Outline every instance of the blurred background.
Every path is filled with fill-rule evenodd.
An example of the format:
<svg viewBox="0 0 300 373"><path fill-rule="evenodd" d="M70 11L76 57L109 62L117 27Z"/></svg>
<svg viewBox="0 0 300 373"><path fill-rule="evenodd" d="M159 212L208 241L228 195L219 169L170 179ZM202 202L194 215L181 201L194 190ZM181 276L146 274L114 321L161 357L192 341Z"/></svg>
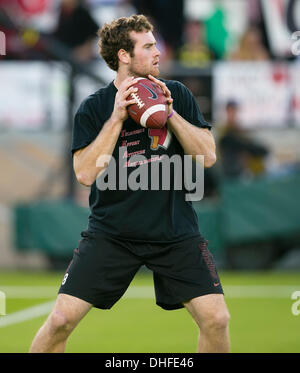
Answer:
<svg viewBox="0 0 300 373"><path fill-rule="evenodd" d="M74 178L70 148L73 115L81 101L88 95L111 81L115 76L98 54L97 31L103 24L117 17L143 13L149 17L155 28L154 34L161 52L161 78L180 80L191 89L206 120L212 123L218 151L218 161L212 168L205 170L205 194L203 200L194 204L199 218L201 232L209 241L209 247L221 271L253 271L254 275L266 271L292 271L298 275L300 267L300 34L300 0L35 0L0 0L0 167L1 171L0 200L0 270L27 270L64 271L87 223L89 189L80 185Z"/></svg>

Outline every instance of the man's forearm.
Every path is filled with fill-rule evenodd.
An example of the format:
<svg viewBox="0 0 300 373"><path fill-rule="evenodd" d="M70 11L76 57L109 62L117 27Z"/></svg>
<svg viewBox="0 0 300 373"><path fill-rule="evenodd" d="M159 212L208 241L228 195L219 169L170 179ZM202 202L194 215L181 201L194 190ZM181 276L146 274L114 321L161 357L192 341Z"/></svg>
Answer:
<svg viewBox="0 0 300 373"><path fill-rule="evenodd" d="M101 166L99 163L100 158L109 160L109 158L112 154L121 131L123 122L115 119L112 116L105 124L94 141L86 147L77 151L74 155L74 170L78 181L83 185L90 186L96 179L99 174L106 167L102 164Z"/></svg>
<svg viewBox="0 0 300 373"><path fill-rule="evenodd" d="M214 164L216 160L215 143L214 139L211 133L208 129L202 128L197 127L188 122L183 118L176 112L174 112L174 115L167 121L172 131L182 146L186 154L191 155L195 159L197 155L204 155L204 167L210 167Z"/></svg>

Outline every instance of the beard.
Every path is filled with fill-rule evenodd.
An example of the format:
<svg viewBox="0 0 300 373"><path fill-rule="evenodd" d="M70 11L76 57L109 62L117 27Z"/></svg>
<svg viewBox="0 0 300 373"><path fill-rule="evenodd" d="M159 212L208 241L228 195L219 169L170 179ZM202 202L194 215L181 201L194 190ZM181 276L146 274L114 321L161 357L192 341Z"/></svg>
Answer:
<svg viewBox="0 0 300 373"><path fill-rule="evenodd" d="M132 64L129 68L128 72L130 77L131 76L143 77L147 78L149 74L157 78L159 75L159 68L152 65L152 67L148 68L142 68L137 64Z"/></svg>

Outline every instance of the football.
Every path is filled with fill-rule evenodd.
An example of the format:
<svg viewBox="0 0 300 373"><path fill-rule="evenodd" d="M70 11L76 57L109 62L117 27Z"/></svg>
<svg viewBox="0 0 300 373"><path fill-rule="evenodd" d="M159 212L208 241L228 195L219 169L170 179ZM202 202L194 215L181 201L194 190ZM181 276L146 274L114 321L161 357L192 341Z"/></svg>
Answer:
<svg viewBox="0 0 300 373"><path fill-rule="evenodd" d="M144 127L149 128L162 128L165 124L167 120L168 114L168 107L167 100L161 88L156 84L152 81L146 78L138 78L138 82L132 86L139 89L137 92L130 94L127 100L136 99L136 104L128 105L128 113L131 118L138 124Z"/></svg>

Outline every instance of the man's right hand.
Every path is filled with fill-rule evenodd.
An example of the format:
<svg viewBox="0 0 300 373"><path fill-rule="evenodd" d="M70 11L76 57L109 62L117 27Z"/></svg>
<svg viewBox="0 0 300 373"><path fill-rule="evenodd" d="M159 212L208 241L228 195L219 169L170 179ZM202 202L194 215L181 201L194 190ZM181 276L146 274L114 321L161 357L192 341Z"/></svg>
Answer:
<svg viewBox="0 0 300 373"><path fill-rule="evenodd" d="M128 117L127 107L132 104L133 104L137 103L135 99L127 100L128 96L132 93L134 93L138 91L138 89L132 86L138 81L135 77L130 77L126 79L121 83L115 98L114 110L113 111L111 118L116 121L120 121L124 122Z"/></svg>

